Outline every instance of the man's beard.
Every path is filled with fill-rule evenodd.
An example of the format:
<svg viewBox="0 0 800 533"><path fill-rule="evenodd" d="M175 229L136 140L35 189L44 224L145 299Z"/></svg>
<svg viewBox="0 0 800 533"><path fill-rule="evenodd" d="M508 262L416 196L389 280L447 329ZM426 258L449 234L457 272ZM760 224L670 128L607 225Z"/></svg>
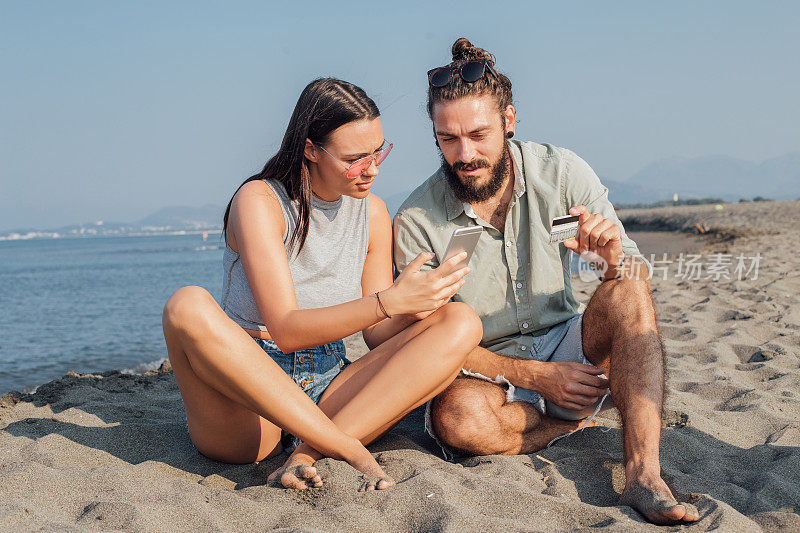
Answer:
<svg viewBox="0 0 800 533"><path fill-rule="evenodd" d="M457 160L452 166L447 162L442 152L440 151L442 167L450 187L457 199L467 203L478 203L483 202L491 198L499 191L503 184L510 168L510 155L507 146L504 146L503 152L498 162L492 165L486 159L475 159L467 163ZM490 168L490 180L479 188L471 181L464 183L457 173L458 170L471 170L478 168Z"/></svg>

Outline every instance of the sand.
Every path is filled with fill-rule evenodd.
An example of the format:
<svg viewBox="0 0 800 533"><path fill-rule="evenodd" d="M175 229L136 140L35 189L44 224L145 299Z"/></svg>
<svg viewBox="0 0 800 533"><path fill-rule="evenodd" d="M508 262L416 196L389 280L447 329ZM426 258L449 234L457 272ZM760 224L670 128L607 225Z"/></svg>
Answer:
<svg viewBox="0 0 800 533"><path fill-rule="evenodd" d="M186 433L182 403L171 372L166 368L145 376L110 372L94 375L70 374L39 387L35 394L9 393L0 400L0 527L4 530L56 530L113 529L189 531L265 529L316 531L476 531L671 530L677 528L651 526L629 507L616 505L623 482L620 427L613 410L601 415L605 427L591 427L533 455L478 457L451 464L444 461L422 429L422 414L419 409L369 449L399 484L390 491L358 494L358 474L342 462L327 459L318 463L327 485L300 493L265 486L266 475L281 463L284 457L248 465L227 465L207 459L194 450ZM684 529L698 531L800 531L800 306L800 264L793 236L800 223L800 202L731 205L672 208L619 212L631 229L674 232L663 236L671 254L687 249L708 258L708 253L762 255L757 280L676 279L674 263L666 280L653 280L654 298L667 351L669 373L661 456L664 476L675 491L699 507L702 520ZM587 300L596 284L576 281L576 293ZM359 338L350 338L349 357L356 358L365 350ZM648 253L660 252L657 233L641 246ZM706 237L694 238L697 223L706 231Z"/></svg>

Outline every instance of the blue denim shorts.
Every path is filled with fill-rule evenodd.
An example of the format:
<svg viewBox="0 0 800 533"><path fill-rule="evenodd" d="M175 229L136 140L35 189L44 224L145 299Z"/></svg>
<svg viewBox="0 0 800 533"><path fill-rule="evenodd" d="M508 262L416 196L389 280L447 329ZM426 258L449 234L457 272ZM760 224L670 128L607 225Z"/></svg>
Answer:
<svg viewBox="0 0 800 533"><path fill-rule="evenodd" d="M316 404L324 392L333 380L349 363L345 358L345 349L344 342L340 340L323 345L290 353L280 351L274 341L254 338L256 342ZM297 437L289 435L284 441L284 450L291 451L302 442Z"/></svg>
<svg viewBox="0 0 800 533"><path fill-rule="evenodd" d="M563 361L590 364L583 351L582 334L582 313L552 327L548 332L535 338L528 357L541 361ZM502 374L494 378L462 369L461 374L467 376L495 383L506 388L506 402L522 401L532 404L538 411L547 416L567 420L580 420L594 417L600 409L614 407L609 394L599 399L597 403L580 411L573 411L554 404L544 399L538 392L512 385ZM430 414L431 402L427 403L425 417L425 430L441 446L446 460L461 455L445 446L434 432Z"/></svg>

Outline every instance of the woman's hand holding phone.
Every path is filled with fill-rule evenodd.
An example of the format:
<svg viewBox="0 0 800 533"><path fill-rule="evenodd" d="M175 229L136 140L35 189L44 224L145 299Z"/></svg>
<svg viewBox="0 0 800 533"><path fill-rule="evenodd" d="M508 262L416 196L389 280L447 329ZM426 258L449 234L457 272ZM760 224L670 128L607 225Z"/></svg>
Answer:
<svg viewBox="0 0 800 533"><path fill-rule="evenodd" d="M449 301L451 297L457 293L464 283L463 277L470 271L469 267L459 264L466 259L468 253L462 252L452 257L434 269L427 271L420 270L425 263L434 257L434 253L422 252L406 266L397 278L392 286L380 293L381 300L389 315L401 314L416 315L415 318L420 319L430 314Z"/></svg>

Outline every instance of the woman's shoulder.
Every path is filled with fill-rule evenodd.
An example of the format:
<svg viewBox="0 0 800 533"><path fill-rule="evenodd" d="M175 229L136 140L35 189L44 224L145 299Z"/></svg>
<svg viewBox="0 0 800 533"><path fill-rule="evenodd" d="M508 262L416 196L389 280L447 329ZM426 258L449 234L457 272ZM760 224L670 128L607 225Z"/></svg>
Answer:
<svg viewBox="0 0 800 533"><path fill-rule="evenodd" d="M242 185L233 198L261 198L265 197L269 198L278 199L274 187L267 183L267 181L262 179L254 179L256 180L249 181Z"/></svg>
<svg viewBox="0 0 800 533"><path fill-rule="evenodd" d="M370 238L378 236L387 237L391 240L391 221L386 204L377 195L370 194L368 198L369 212L369 232Z"/></svg>
<svg viewBox="0 0 800 533"><path fill-rule="evenodd" d="M232 212L236 212L243 220L252 220L253 215L267 214L283 227L283 218L281 202L277 193L268 183L263 180L259 179L245 183L235 194L231 206Z"/></svg>
<svg viewBox="0 0 800 533"><path fill-rule="evenodd" d="M388 216L388 209L384 201L376 195L371 192L368 197L368 203L370 210L370 215L381 214L386 213Z"/></svg>

